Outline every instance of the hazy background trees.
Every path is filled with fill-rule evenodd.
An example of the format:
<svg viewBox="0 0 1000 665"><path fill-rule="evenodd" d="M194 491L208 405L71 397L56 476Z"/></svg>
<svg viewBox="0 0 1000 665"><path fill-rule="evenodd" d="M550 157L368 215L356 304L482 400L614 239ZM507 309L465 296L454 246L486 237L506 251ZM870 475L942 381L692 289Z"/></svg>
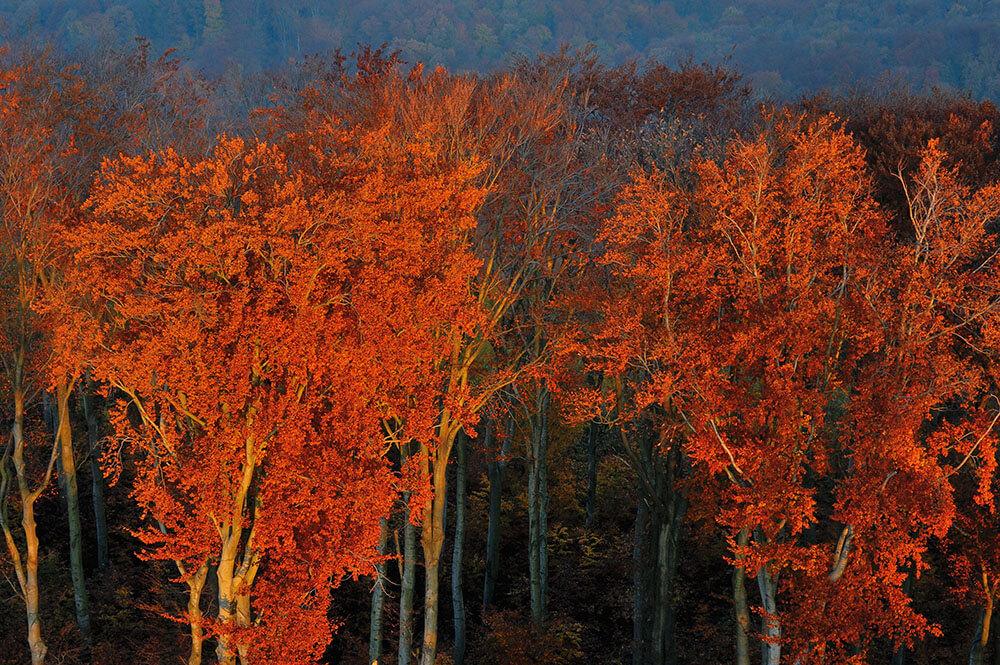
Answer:
<svg viewBox="0 0 1000 665"><path fill-rule="evenodd" d="M489 70L508 63L514 54L533 54L566 43L578 48L591 43L602 58L615 64L634 57L654 57L666 63L689 57L699 61L730 58L763 93L786 96L821 87L840 87L875 81L888 73L921 89L937 86L960 88L978 97L993 96L1000 88L1000 6L990 0L856 0L836 2L813 0L652 0L624 3L611 0L360 0L356 2L308 0L148 0L137 2L98 0L3 0L0 4L0 34L10 39L48 37L74 48L127 43L140 34L149 38L157 52L171 47L197 64L217 72L229 65L252 72L284 63L288 58L337 48L352 49L360 43L386 44L407 59L462 70Z"/></svg>

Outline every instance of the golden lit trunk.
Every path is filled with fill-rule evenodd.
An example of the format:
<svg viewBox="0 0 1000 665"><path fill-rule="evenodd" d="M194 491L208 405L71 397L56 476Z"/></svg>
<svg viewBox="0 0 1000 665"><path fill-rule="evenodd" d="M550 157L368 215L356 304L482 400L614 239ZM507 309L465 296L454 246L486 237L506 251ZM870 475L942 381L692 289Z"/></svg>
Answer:
<svg viewBox="0 0 1000 665"><path fill-rule="evenodd" d="M244 543L244 521L252 521L253 507L247 505L251 486L256 466L255 441L251 436L245 443L245 458L242 465L240 484L234 497L230 524L220 525L219 532L222 546L216 573L218 584L218 622L221 628L216 650L219 663L225 665L235 665L238 654L243 664L247 663L248 645L239 640L240 629L250 625L250 590L257 567L253 553L253 527Z"/></svg>
<svg viewBox="0 0 1000 665"><path fill-rule="evenodd" d="M35 500L48 481L55 455L49 463L49 470L39 489L33 492L29 489L24 454L24 391L20 382L21 366L14 371L14 384L12 388L14 407L14 418L11 436L13 451L10 460L13 464L21 505L21 520L25 543L24 556L22 561L21 552L6 521L3 522L4 537L12 563L15 569L24 600L27 632L26 636L31 656L31 665L42 665L48 649L42 638L40 611L38 570L38 558L39 544L34 509ZM5 491L10 480L6 465L9 460L5 458L3 480Z"/></svg>
<svg viewBox="0 0 1000 665"><path fill-rule="evenodd" d="M440 559L444 541L446 501L447 497L447 464L457 431L446 414L442 418L442 431L436 450L430 451L424 446L421 450L421 455L424 461L424 469L430 474L433 485L433 496L425 505L422 527L422 545L424 557L425 579L424 630L421 658L421 665L435 665L438 631L439 587L439 575Z"/></svg>
<svg viewBox="0 0 1000 665"><path fill-rule="evenodd" d="M88 597L84 574L82 548L82 533L80 515L78 485L69 409L70 386L63 382L57 388L58 437L60 449L61 470L65 492L69 533L70 567L77 623L83 636L85 643L89 644L91 639L91 626Z"/></svg>
<svg viewBox="0 0 1000 665"><path fill-rule="evenodd" d="M200 665L202 661L204 634L203 619L200 602L209 566L205 563L186 581L189 587L188 598L188 615L192 645L187 665Z"/></svg>

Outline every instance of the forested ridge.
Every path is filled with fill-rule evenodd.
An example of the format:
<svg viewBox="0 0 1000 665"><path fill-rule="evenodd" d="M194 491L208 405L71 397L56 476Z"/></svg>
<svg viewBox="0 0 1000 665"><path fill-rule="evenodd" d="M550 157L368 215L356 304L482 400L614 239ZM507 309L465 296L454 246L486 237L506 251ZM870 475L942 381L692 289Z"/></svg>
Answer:
<svg viewBox="0 0 1000 665"><path fill-rule="evenodd" d="M957 93L814 93L787 104L764 103L737 69L709 64L605 61L592 49L548 51L481 75L407 63L387 48L307 57L258 76L207 77L176 54L141 43L90 52L11 46L0 57L0 512L0 663L571 664L987 663L1000 661L998 485L1000 310L1000 113L993 103Z"/></svg>
<svg viewBox="0 0 1000 665"><path fill-rule="evenodd" d="M633 58L655 58L664 63L688 59L717 63L728 57L763 93L789 98L820 88L866 86L893 76L923 91L939 85L994 99L1000 95L1000 6L991 0L854 0L833 2L816 0L666 0L619 2L611 0L390 0L331 1L303 0L144 0L136 3L105 0L5 0L0 3L0 32L6 39L33 41L49 39L85 52L99 45L126 46L137 34L150 38L157 52L170 48L215 74L227 66L252 71L276 66L309 53L355 49L359 43L386 44L409 60L459 70L486 71L509 65L513 56L553 50L566 43L577 49L592 43L605 61L616 65Z"/></svg>

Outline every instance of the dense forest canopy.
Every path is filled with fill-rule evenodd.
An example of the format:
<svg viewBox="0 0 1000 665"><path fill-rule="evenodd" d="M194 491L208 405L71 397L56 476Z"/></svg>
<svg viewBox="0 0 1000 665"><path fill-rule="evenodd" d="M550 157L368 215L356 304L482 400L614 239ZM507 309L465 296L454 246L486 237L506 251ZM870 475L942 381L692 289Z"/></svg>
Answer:
<svg viewBox="0 0 1000 665"><path fill-rule="evenodd" d="M4 13L12 41L0 48L0 665L202 665L703 665L919 665L1000 663L1000 108L991 99L992 6L889 3L629 3L319 5L206 1L190 3L21 3ZM867 85L886 68L901 77L892 85Z"/></svg>
<svg viewBox="0 0 1000 665"><path fill-rule="evenodd" d="M336 49L353 50L359 43L386 44L410 61L445 65L454 70L491 70L509 63L513 54L528 55L565 44L577 47L592 43L603 60L616 64L630 58L655 58L666 63L688 58L716 63L728 57L763 93L787 97L818 88L872 83L890 73L921 91L935 85L964 90L980 98L1000 95L1000 5L990 0L675 0L620 2L613 0L331 0L141 0L133 3L104 0L5 0L0 3L1 34L10 39L51 39L80 50L107 43L122 45L140 34L150 39L155 49L177 48L180 54L216 72L227 63L253 71L282 64L289 58Z"/></svg>

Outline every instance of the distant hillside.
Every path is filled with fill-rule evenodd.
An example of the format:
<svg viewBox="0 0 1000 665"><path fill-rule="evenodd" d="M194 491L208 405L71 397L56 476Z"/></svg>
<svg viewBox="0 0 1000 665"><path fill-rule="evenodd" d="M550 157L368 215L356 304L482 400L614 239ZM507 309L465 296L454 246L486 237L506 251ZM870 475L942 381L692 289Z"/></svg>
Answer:
<svg viewBox="0 0 1000 665"><path fill-rule="evenodd" d="M838 87L877 80L890 70L919 89L939 85L967 90L977 97L1000 97L1000 3L990 0L673 0L669 1L575 0L245 0L0 0L0 31L9 39L49 37L73 49L106 42L122 43L144 34L158 51L172 46L210 72L234 62L249 70L271 67L292 57L339 48L350 50L359 43L388 44L409 59L461 69L485 70L507 61L513 54L555 49L561 42L577 46L592 43L609 63L635 57L655 57L670 63L687 57L715 62L728 57L766 92L787 96L821 87Z"/></svg>

